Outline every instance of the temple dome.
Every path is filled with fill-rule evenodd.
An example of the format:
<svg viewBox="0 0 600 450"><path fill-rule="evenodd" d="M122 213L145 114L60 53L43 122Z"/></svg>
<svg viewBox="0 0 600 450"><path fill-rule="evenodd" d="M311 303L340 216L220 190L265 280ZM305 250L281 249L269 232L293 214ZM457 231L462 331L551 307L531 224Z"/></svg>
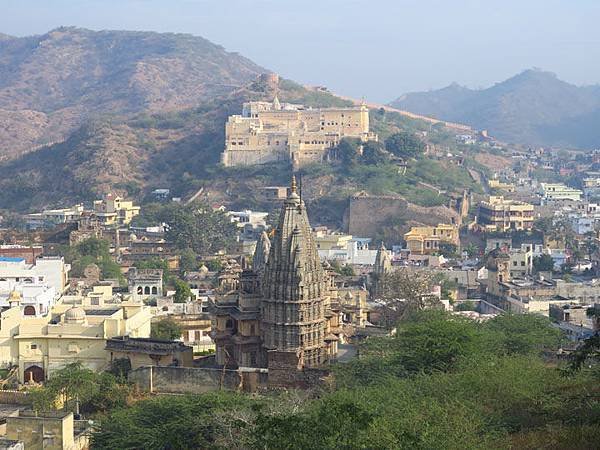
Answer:
<svg viewBox="0 0 600 450"><path fill-rule="evenodd" d="M19 302L22 300L22 296L21 295L18 291L14 290L10 292L10 294L8 300L9 303L14 302Z"/></svg>
<svg viewBox="0 0 600 450"><path fill-rule="evenodd" d="M74 306L65 312L65 323L80 323L84 322L86 318L86 314L84 308Z"/></svg>

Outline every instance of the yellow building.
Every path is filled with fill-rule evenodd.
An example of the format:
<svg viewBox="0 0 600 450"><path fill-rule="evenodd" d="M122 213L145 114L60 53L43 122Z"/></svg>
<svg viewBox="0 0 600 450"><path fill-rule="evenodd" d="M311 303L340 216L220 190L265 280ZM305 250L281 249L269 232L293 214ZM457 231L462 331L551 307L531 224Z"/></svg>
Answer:
<svg viewBox="0 0 600 450"><path fill-rule="evenodd" d="M277 161L290 161L296 166L327 159L329 149L334 148L344 136L358 138L364 141L377 140L377 136L369 131L369 112L366 106L339 108L305 108L301 105L281 104L276 97L273 102L249 102L244 104L242 115L231 115L226 124L226 147L222 157L222 163L227 166L262 164Z"/></svg>
<svg viewBox="0 0 600 450"><path fill-rule="evenodd" d="M528 203L519 201L506 199L502 196L490 196L488 201L481 202L479 206L479 212L477 218L478 225L486 231L530 230L532 229L534 220L534 206Z"/></svg>
<svg viewBox="0 0 600 450"><path fill-rule="evenodd" d="M94 201L93 206L93 212L102 225L126 225L130 223L133 218L139 214L140 210L140 206L134 206L133 202L124 200L120 197L107 194L104 199Z"/></svg>
<svg viewBox="0 0 600 450"><path fill-rule="evenodd" d="M54 371L76 360L95 371L107 368L109 359L105 349L106 340L116 336L146 337L150 336L151 310L139 303L125 302L100 306L78 306L62 303L55 304L50 314L42 317L24 316L14 300L12 306L0 314L0 364L6 367L18 366L19 382L33 381L38 382L45 380Z"/></svg>
<svg viewBox="0 0 600 450"><path fill-rule="evenodd" d="M324 250L322 251L332 250L336 250L341 249L346 250L350 241L352 241L353 237L352 235L337 233L328 233L324 231L319 230L315 232L315 242L318 250Z"/></svg>
<svg viewBox="0 0 600 450"><path fill-rule="evenodd" d="M510 192L514 192L516 189L514 185L509 183L504 183L497 179L492 179L490 180L489 180L488 184L491 189L496 189L505 191Z"/></svg>
<svg viewBox="0 0 600 450"><path fill-rule="evenodd" d="M458 226L446 224L439 224L435 226L412 227L410 231L404 235L407 247L412 255L423 255L438 252L441 244L445 243L454 245L459 247L459 233Z"/></svg>
<svg viewBox="0 0 600 450"><path fill-rule="evenodd" d="M76 450L89 448L89 440L91 432L87 423L82 421L75 422L73 413L60 411L42 413L26 410L20 410L17 415L6 416L6 438L13 441L22 443L24 447L1 447L5 448L15 448L57 450L71 449Z"/></svg>

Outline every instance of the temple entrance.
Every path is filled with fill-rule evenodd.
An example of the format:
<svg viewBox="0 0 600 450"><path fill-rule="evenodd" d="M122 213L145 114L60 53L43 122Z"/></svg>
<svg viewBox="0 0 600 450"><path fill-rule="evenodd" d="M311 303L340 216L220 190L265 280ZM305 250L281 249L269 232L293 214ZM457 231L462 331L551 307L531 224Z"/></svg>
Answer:
<svg viewBox="0 0 600 450"><path fill-rule="evenodd" d="M41 366L33 365L24 370L24 382L34 382L38 383L43 382L45 378L44 374L44 370Z"/></svg>
<svg viewBox="0 0 600 450"><path fill-rule="evenodd" d="M36 313L34 306L28 305L24 308L23 313L25 315L30 316L34 316Z"/></svg>

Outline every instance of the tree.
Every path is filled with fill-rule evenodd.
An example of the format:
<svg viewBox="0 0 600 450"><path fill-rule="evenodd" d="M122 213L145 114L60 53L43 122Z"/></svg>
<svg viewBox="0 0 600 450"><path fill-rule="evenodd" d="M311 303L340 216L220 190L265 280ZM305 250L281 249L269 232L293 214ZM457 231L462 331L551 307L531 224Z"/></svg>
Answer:
<svg viewBox="0 0 600 450"><path fill-rule="evenodd" d="M182 206L170 209L170 215L164 218L168 225L166 235L167 239L172 242L181 250L189 249L198 254L213 254L222 249L234 241L237 231L236 225L222 211L214 211L208 205L198 204L187 207Z"/></svg>
<svg viewBox="0 0 600 450"><path fill-rule="evenodd" d="M469 258L471 258L475 256L479 253L479 248L476 244L472 243L468 243L464 248L464 250L467 254Z"/></svg>
<svg viewBox="0 0 600 450"><path fill-rule="evenodd" d="M180 339L183 331L180 325L171 318L167 317L157 322L153 322L151 325L151 338L156 339L167 340L171 341Z"/></svg>
<svg viewBox="0 0 600 450"><path fill-rule="evenodd" d="M450 243L446 242L442 242L439 246L439 253L443 256L447 258L454 258L458 256L458 249L457 245Z"/></svg>
<svg viewBox="0 0 600 450"><path fill-rule="evenodd" d="M359 159L359 146L357 141L345 138L340 141L335 150L337 158L341 160L343 165L348 169L355 165Z"/></svg>
<svg viewBox="0 0 600 450"><path fill-rule="evenodd" d="M418 137L411 133L405 132L399 132L388 137L385 141L385 147L387 150L395 155L405 159L410 158L415 158L422 154L425 150L425 145Z"/></svg>
<svg viewBox="0 0 600 450"><path fill-rule="evenodd" d="M174 283L175 287L175 293L173 302L178 303L184 303L188 301L192 297L192 293L190 288L188 284L184 281L179 279L175 279Z"/></svg>
<svg viewBox="0 0 600 450"><path fill-rule="evenodd" d="M128 408L113 410L92 436L92 448L100 450L125 449L172 450L219 448L240 449L249 447L250 430L257 414L265 401L231 393L223 392L198 395L172 396L159 396L138 402Z"/></svg>
<svg viewBox="0 0 600 450"><path fill-rule="evenodd" d="M403 268L386 274L378 282L382 288L378 299L383 310L383 313L388 326L394 325L397 321L401 319L408 313L422 310L427 307L436 305L440 300L431 295L434 284L438 281L438 276L432 272L421 270L416 270L409 268Z"/></svg>
<svg viewBox="0 0 600 450"><path fill-rule="evenodd" d="M553 271L554 267L554 261L550 254L543 254L533 258L533 267L536 272L549 272Z"/></svg>
<svg viewBox="0 0 600 450"><path fill-rule="evenodd" d="M185 249L180 252L179 265L180 271L183 273L198 270L199 266L197 260L197 256L192 249Z"/></svg>
<svg viewBox="0 0 600 450"><path fill-rule="evenodd" d="M92 237L85 240L76 245L78 253L82 256L91 256L97 259L105 257L110 255L110 247L109 242L105 240Z"/></svg>
<svg viewBox="0 0 600 450"><path fill-rule="evenodd" d="M363 144L363 149L362 158L363 162L370 165L375 165L382 164L389 161L389 157L388 153L384 149L382 143L375 141L369 141Z"/></svg>
<svg viewBox="0 0 600 450"><path fill-rule="evenodd" d="M488 321L484 324L483 329L493 333L490 342L495 353L502 355L521 355L538 354L547 349L557 349L560 342L561 333L558 329L551 327L551 323L548 318L538 314L506 314L499 315Z"/></svg>
<svg viewBox="0 0 600 450"><path fill-rule="evenodd" d="M54 372L50 378L43 387L32 391L34 410L41 412L54 410L56 404L62 404L64 410L87 413L103 411L125 406L130 392L129 386L117 382L117 378L109 373L97 373L85 367L79 362L73 362Z"/></svg>

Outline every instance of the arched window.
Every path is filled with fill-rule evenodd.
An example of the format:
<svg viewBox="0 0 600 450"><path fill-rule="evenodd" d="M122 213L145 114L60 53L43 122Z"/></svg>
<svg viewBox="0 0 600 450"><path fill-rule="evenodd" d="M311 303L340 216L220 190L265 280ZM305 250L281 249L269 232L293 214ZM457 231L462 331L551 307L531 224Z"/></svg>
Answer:
<svg viewBox="0 0 600 450"><path fill-rule="evenodd" d="M43 382L45 378L44 369L39 366L33 365L24 370L24 378L25 382L37 382L35 383Z"/></svg>
<svg viewBox="0 0 600 450"><path fill-rule="evenodd" d="M137 294L139 294L139 295L143 294L143 289L140 285L137 289Z"/></svg>
<svg viewBox="0 0 600 450"><path fill-rule="evenodd" d="M148 286L147 285L144 289L144 294L148 294L149 296L150 292L150 287Z"/></svg>
<svg viewBox="0 0 600 450"><path fill-rule="evenodd" d="M157 294L157 287L155 286L153 286L151 290L152 294L156 294L155 295Z"/></svg>
<svg viewBox="0 0 600 450"><path fill-rule="evenodd" d="M29 316L34 316L36 313L34 306L28 305L24 307L23 313L24 315Z"/></svg>

